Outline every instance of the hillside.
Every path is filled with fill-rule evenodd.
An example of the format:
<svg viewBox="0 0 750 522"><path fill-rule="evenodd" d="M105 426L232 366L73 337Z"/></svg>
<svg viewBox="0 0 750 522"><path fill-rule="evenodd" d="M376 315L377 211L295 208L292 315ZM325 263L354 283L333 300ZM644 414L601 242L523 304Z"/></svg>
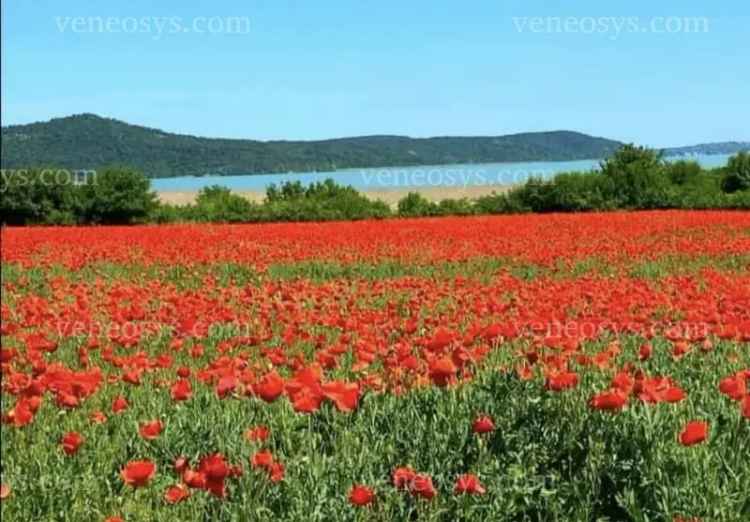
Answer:
<svg viewBox="0 0 750 522"><path fill-rule="evenodd" d="M715 154L734 154L741 151L746 151L750 150L750 142L742 142L732 141L730 142L725 142L709 143L690 146L664 149L664 154L668 156L688 156L700 154L708 155Z"/></svg>
<svg viewBox="0 0 750 522"><path fill-rule="evenodd" d="M569 131L527 133L492 137L456 137L412 138L400 136L371 136L313 141L262 141L231 139L217 139L173 134L91 114L82 114L48 121L2 128L2 168L11 168L48 165L72 169L95 169L104 165L123 164L139 168L150 177L216 174L222 175L300 171L324 171L348 168L523 161L556 161L601 158L610 154L620 146L619 142Z"/></svg>

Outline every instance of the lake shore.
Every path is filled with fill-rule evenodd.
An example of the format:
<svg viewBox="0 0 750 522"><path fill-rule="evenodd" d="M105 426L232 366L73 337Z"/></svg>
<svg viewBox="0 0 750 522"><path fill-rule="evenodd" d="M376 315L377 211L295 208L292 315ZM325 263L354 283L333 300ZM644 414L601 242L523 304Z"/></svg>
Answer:
<svg viewBox="0 0 750 522"><path fill-rule="evenodd" d="M487 195L506 192L512 186L508 185L482 185L480 186L457 186L411 187L371 190L364 189L359 191L371 200L381 200L392 206L396 206L397 202L410 192L418 192L430 201L438 202L445 199L476 198ZM157 191L157 196L162 203L181 205L193 203L198 193L197 191ZM261 203L265 197L265 192L257 191L232 191L251 201Z"/></svg>

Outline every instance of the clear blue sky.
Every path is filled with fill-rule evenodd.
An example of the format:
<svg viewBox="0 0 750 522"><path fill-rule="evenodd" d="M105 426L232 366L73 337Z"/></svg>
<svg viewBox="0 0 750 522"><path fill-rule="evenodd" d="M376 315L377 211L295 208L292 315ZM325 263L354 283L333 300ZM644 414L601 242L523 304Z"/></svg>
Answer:
<svg viewBox="0 0 750 522"><path fill-rule="evenodd" d="M437 135L494 135L526 131L568 129L655 146L683 145L709 141L750 140L750 1L679 0L577 1L490 0L486 1L360 0L293 1L289 0L135 0L107 2L76 0L11 0L2 3L2 124L27 123L86 111L175 132L222 137L310 139L370 134ZM250 30L221 31L229 17L247 17ZM707 28L684 29L697 19L708 19ZM135 31L131 23L145 18L149 24ZM528 18L525 22L519 17L543 17L544 27ZM103 30L102 23L112 16L116 21Z"/></svg>

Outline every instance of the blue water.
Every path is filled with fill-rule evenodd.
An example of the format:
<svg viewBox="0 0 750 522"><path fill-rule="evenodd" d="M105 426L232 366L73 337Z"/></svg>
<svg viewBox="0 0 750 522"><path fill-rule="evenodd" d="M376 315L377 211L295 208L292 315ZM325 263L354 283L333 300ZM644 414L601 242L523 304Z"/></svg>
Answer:
<svg viewBox="0 0 750 522"><path fill-rule="evenodd" d="M374 168L349 169L330 172L310 172L300 173L194 177L190 176L156 179L152 180L153 189L160 192L197 191L210 185L219 185L238 191L263 191L272 183L279 184L288 181L299 181L306 184L332 179L341 185L350 185L361 190L382 190L412 187L458 187L521 183L532 176L548 178L560 172L583 171L597 168L600 160L579 160L580 161L498 163ZM725 166L730 155L698 155L689 157L705 167Z"/></svg>

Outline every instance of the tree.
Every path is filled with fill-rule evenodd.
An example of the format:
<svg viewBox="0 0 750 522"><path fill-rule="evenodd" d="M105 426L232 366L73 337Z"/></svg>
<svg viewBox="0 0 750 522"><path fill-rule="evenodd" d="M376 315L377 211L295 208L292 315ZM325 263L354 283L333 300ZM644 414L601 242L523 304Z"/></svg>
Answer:
<svg viewBox="0 0 750 522"><path fill-rule="evenodd" d="M669 206L671 184L665 172L665 168L661 153L644 147L627 144L622 147L612 156L604 161L600 165L602 173L613 182L614 196L619 206L644 209L649 208L663 208Z"/></svg>
<svg viewBox="0 0 750 522"><path fill-rule="evenodd" d="M195 213L198 220L214 222L241 222L249 220L253 208L253 204L245 198L239 195L231 193L231 190L225 187L214 185L214 186L203 188L199 193L196 199L196 204Z"/></svg>
<svg viewBox="0 0 750 522"><path fill-rule="evenodd" d="M156 204L156 195L150 189L150 181L139 172L129 168L119 167L110 167L98 172L81 187L80 203L82 216L85 222L107 224L128 224L144 219L153 209Z"/></svg>
<svg viewBox="0 0 750 522"><path fill-rule="evenodd" d="M63 224L70 224L76 222L75 210L77 203L77 193L71 177L65 169L44 168L42 169L14 169L2 170L2 179L0 183L0 209L3 223L17 225L50 223Z"/></svg>
<svg viewBox="0 0 750 522"><path fill-rule="evenodd" d="M731 157L728 162L725 172L726 172L722 183L722 187L725 192L731 193L750 189L750 153L743 151Z"/></svg>

